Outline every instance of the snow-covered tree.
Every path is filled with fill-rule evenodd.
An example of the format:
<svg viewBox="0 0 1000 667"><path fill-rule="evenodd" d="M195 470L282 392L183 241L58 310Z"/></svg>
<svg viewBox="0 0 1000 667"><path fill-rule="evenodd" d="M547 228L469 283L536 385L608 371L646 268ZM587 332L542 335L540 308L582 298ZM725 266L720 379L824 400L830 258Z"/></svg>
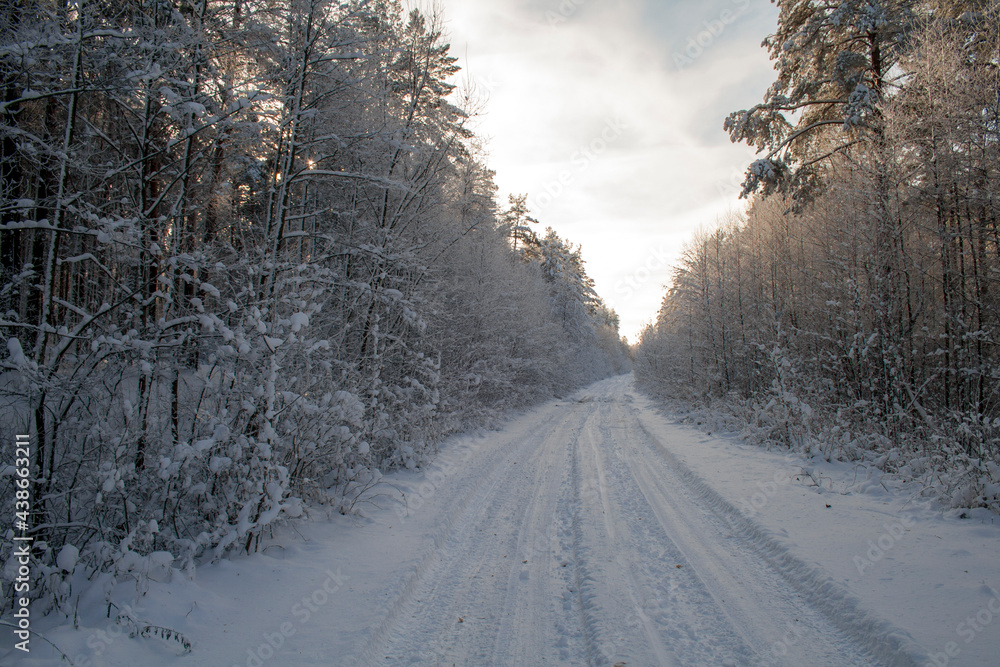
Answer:
<svg viewBox="0 0 1000 667"><path fill-rule="evenodd" d="M879 131L878 105L892 86L891 73L915 21L915 0L844 0L823 4L810 0L775 0L780 10L777 31L764 41L779 75L760 105L730 114L724 124L733 142L747 142L764 155L748 167L743 196L759 191L765 195L778 190L794 193L798 197L808 197L820 181L820 170L828 159Z"/></svg>
<svg viewBox="0 0 1000 667"><path fill-rule="evenodd" d="M0 432L30 432L36 445L33 534L40 566L34 592L65 608L56 556L65 544L80 552L79 566L109 577L141 578L145 565L168 553L186 568L237 549L253 551L281 519L301 515L303 503L331 503L345 510L357 489L375 483L384 469L425 464L443 435L623 368L616 318L597 301L576 250L555 237L547 241L544 263L511 246L510 214L496 211L494 186L451 81L457 69L437 16L403 11L399 2L295 0L289 3L160 2L88 3L62 7L26 0L0 6L0 76L4 90L0 119L0 332L5 342L0 358ZM0 479L0 505L7 523L13 517L9 475Z"/></svg>
<svg viewBox="0 0 1000 667"><path fill-rule="evenodd" d="M997 164L1000 36L997 9L936 2L893 49L895 89L879 98L866 140L837 150L823 184L807 201L781 191L752 198L745 217L695 237L683 254L655 323L645 330L636 353L636 377L651 391L726 403L760 437L848 458L868 459L905 475L922 477L952 503L1000 508L995 486L1000 468L998 320Z"/></svg>

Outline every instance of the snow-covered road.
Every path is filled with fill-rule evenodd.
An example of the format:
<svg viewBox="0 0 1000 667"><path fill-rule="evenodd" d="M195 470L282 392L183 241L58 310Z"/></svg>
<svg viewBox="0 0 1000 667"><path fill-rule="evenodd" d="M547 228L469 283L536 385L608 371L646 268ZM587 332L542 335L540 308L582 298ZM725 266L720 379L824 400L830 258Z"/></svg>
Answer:
<svg viewBox="0 0 1000 667"><path fill-rule="evenodd" d="M738 526L741 519L732 508L711 500L691 482L691 474L643 423L643 414L625 377L594 384L588 391L536 410L497 436L489 447L478 447L447 486L442 486L443 528L387 608L359 657L362 664L521 665L737 665L872 664L874 659L852 635L835 626L848 618L830 619L800 595Z"/></svg>
<svg viewBox="0 0 1000 667"><path fill-rule="evenodd" d="M945 511L879 471L762 449L672 422L635 390L632 378L619 376L509 419L502 430L449 437L435 462L423 470L390 473L357 504L357 514L286 525L260 552L201 566L193 579L178 571L149 573L149 579L120 581L111 595L122 612L109 615L102 585L89 587L76 607L77 617L40 616L32 626L79 665L168 667L175 664L259 667L450 665L592 665L598 667L672 665L932 665L936 667L995 664L1000 650L1000 524L987 510ZM36 642L30 657L13 650L6 635L0 643L0 664L51 665L59 656L44 642ZM192 649L185 656L175 638L183 634ZM146 624L160 631L128 635Z"/></svg>

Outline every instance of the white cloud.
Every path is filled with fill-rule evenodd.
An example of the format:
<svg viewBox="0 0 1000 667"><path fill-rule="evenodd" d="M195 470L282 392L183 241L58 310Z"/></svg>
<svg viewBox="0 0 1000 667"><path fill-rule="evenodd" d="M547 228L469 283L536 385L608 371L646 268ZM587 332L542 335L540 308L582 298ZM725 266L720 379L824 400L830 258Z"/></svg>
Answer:
<svg viewBox="0 0 1000 667"><path fill-rule="evenodd" d="M654 318L670 274L667 266L650 272L650 254L675 256L697 226L710 226L718 215L737 206L738 179L754 153L749 147L731 145L721 126L727 113L757 103L774 76L760 42L775 28L776 10L766 0L717 0L705 3L626 0L444 0L446 29L465 73L489 95L485 116L478 121L478 132L488 139L489 159L505 202L507 193L528 193L537 218L573 243L581 244L588 269L601 295L621 316L623 333L633 340L642 324Z"/></svg>

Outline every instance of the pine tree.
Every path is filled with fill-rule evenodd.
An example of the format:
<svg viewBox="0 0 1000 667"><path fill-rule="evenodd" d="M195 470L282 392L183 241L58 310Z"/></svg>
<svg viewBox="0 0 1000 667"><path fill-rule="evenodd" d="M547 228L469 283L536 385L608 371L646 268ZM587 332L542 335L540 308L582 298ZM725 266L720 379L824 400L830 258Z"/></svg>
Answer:
<svg viewBox="0 0 1000 667"><path fill-rule="evenodd" d="M908 35L915 24L915 0L843 0L832 3L817 3L810 0L775 0L780 10L777 31L764 41L779 76L758 106L731 113L723 125L733 142L746 142L765 155L749 166L742 196L759 191L766 195L776 191L790 192L798 199L811 197L820 183L823 162L873 135L881 133L877 107L894 84L889 75L899 58Z"/></svg>

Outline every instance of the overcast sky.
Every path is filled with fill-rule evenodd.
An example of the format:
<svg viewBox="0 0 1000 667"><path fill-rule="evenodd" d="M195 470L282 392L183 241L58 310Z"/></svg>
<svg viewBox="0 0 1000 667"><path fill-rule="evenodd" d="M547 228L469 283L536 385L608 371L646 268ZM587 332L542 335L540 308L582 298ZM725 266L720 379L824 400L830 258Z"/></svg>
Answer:
<svg viewBox="0 0 1000 667"><path fill-rule="evenodd" d="M722 126L727 113L758 103L775 76L761 41L774 31L778 9L765 0L443 0L448 38L464 72L488 99L475 128L487 141L489 165L495 170L502 203L509 193L527 193L532 215L570 241L582 245L587 270L602 297L620 314L623 332L633 343L643 323L654 320L674 258L697 227L712 227L722 214L742 207L737 198L743 171L754 155L751 147L731 144Z"/></svg>

